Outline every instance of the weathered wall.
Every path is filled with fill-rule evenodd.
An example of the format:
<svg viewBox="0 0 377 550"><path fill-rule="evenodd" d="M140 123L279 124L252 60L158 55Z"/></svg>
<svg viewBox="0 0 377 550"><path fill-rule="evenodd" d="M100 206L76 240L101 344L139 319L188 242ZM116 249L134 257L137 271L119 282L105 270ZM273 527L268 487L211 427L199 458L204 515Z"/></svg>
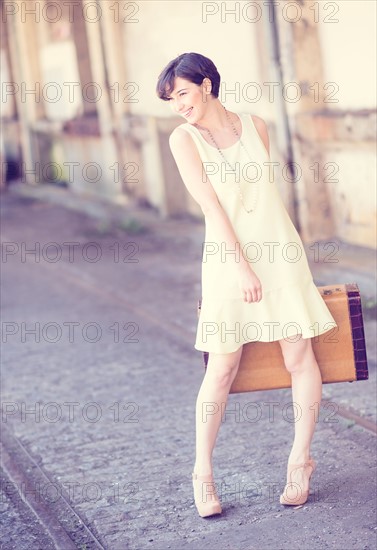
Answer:
<svg viewBox="0 0 377 550"><path fill-rule="evenodd" d="M199 2L169 1L111 2L100 0L101 16L97 22L85 21L79 11L69 24L66 3L62 20L52 24L29 15L22 21L20 12L3 19L2 59L8 60L8 79L16 83L25 82L28 88L53 80L79 79L82 86L93 80L102 90L101 100L93 103L75 95L75 102L68 105L66 95L54 105L28 97L23 101L19 93L10 97L2 114L6 123L2 151L22 152L21 159L29 165L50 159L51 149L65 162L79 161L81 170L90 162L97 162L104 170L101 179L94 183L77 178L69 184L76 191L93 191L114 200L131 195L157 208L163 217L187 213L202 217L201 211L182 183L168 146L168 136L174 127L184 121L154 94L158 74L171 59L184 52L197 51L213 59L223 77L219 100L231 110L256 114L266 119L270 130L272 160L278 161L277 182L289 213L305 241L339 237L352 243L375 247L375 189L376 91L374 39L377 3L368 1L328 2L295 1L277 3L275 14L262 2ZM281 170L292 160L299 166L301 175L294 182L284 178ZM290 83L298 87L301 95L295 101L283 94L283 86ZM93 2L77 0L78 7L90 6L88 12L93 18ZM30 0L27 5L47 6L47 0ZM114 164L119 165L119 177L115 177ZM273 98L269 84L276 85ZM30 174L27 181L34 183ZM67 49L63 56L61 46Z"/></svg>
<svg viewBox="0 0 377 550"><path fill-rule="evenodd" d="M295 159L302 169L303 176L296 184L296 194L299 198L298 207L301 234L306 241L326 239L337 236L351 243L375 247L376 216L375 205L375 160L376 120L375 102L376 92L375 64L376 56L373 46L376 21L376 3L360 1L328 3L326 10L323 3L297 2L300 16L297 22L290 24L280 16L278 20L281 46L281 51L286 53L282 60L283 71L286 83L293 80L299 84L302 94L296 102L287 101L287 107ZM359 196L355 196L356 188Z"/></svg>

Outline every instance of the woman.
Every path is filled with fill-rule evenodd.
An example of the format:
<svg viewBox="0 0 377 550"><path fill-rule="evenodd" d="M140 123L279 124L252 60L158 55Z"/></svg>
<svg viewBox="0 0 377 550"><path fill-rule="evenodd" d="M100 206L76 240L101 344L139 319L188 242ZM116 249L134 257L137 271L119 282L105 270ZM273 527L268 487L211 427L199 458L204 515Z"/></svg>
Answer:
<svg viewBox="0 0 377 550"><path fill-rule="evenodd" d="M301 240L285 208L276 186L269 174L269 139L266 124L260 117L244 113L238 114L228 111L219 100L220 75L211 60L197 53L184 53L169 63L158 77L157 94L162 100L169 101L174 111L187 121L173 130L169 139L170 148L185 186L204 212L206 229L202 266L202 300L195 345L196 349L210 352L206 372L196 402L196 459L192 475L195 502L199 515L203 517L221 513L222 509L213 479L212 455L228 394L238 368L244 343L254 340L279 341L286 366L291 375L293 401L302 413L295 423L294 441L288 460L286 485L279 501L286 505L302 504L308 499L310 478L317 464L310 456L310 446L315 427L314 404L320 405L322 390L321 375L312 349L311 338L333 328L336 324L313 281ZM202 418L207 403L216 403L215 412Z"/></svg>

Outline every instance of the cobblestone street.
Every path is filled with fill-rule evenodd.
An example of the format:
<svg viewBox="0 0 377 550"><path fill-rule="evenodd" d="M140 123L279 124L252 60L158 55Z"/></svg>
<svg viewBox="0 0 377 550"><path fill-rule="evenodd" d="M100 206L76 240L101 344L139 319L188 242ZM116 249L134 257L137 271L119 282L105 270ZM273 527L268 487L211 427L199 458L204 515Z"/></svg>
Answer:
<svg viewBox="0 0 377 550"><path fill-rule="evenodd" d="M322 406L311 453L319 464L311 482L311 494L305 506L288 508L279 505L279 495L284 486L287 460L295 428L286 408L291 401L290 389L231 395L214 454L215 478L223 505L223 515L204 520L198 516L193 500L191 479L194 457L196 395L204 373L202 354L193 348L197 319L197 301L200 296L201 245L205 226L189 219L134 224L125 213L123 227L43 199L9 192L2 196L2 420L3 434L2 515L3 549L103 548L107 550L182 549L253 550L276 549L303 550L346 549L371 550L376 547L376 434L330 408ZM375 351L375 319L364 310L368 351L369 381L324 385L323 397L375 425L376 360ZM344 263L336 266L312 265L316 283L359 282L366 299L375 300L372 290L374 277L364 262L363 272L349 271ZM259 412L257 420L250 413L250 403Z"/></svg>

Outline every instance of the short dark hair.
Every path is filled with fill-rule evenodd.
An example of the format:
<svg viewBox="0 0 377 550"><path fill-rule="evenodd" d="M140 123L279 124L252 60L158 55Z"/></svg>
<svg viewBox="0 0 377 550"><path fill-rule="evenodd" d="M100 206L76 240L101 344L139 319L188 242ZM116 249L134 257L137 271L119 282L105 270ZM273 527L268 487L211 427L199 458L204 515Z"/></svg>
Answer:
<svg viewBox="0 0 377 550"><path fill-rule="evenodd" d="M200 86L206 77L210 79L212 84L211 94L215 97L218 97L220 84L220 76L214 63L208 58L198 53L191 52L179 55L168 64L159 75L156 88L156 92L159 98L165 101L169 99L169 95L174 88L174 82L176 77L181 77Z"/></svg>

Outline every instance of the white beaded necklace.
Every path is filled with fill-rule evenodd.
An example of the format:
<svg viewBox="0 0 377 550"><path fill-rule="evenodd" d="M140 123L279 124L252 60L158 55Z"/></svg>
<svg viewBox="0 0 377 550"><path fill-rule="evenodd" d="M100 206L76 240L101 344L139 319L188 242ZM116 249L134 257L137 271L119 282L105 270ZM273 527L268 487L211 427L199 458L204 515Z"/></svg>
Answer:
<svg viewBox="0 0 377 550"><path fill-rule="evenodd" d="M241 202L246 212L249 213L253 212L255 210L256 204L258 198L259 190L259 181L253 183L252 192L252 208L247 209L244 200L244 199L239 182L238 183L239 194ZM225 157L223 152L218 145L215 140L210 130L199 125L194 122L194 126L199 129L205 130L209 135L212 141L227 165L230 167L231 171L236 172L235 168L232 167ZM233 130L235 134L238 138L238 142L243 148L247 154L251 161L253 161L249 153L243 143L241 138L234 125L225 106L223 106L227 117L232 126Z"/></svg>

